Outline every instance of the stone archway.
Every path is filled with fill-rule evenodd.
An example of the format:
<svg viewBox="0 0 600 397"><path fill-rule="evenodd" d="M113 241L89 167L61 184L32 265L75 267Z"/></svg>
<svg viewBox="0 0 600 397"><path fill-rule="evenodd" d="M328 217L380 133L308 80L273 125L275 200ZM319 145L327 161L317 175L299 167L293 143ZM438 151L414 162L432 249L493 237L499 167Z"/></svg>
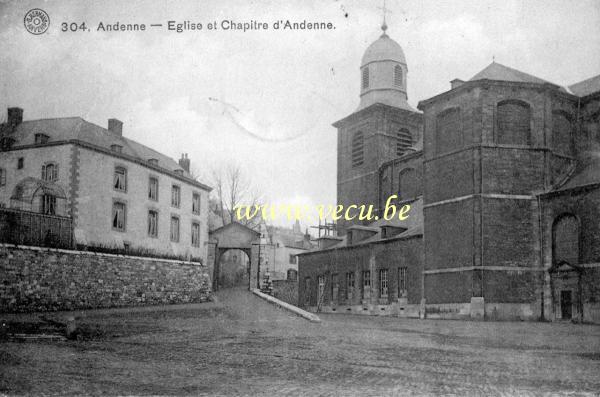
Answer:
<svg viewBox="0 0 600 397"><path fill-rule="evenodd" d="M229 224L214 230L209 233L209 248L208 259L209 265L213 265L213 291L219 290L219 276L221 272L221 256L226 252L233 249L242 250L248 257L250 262L249 267L248 289L256 288L258 285L259 262L258 264L260 240L260 233L235 221Z"/></svg>

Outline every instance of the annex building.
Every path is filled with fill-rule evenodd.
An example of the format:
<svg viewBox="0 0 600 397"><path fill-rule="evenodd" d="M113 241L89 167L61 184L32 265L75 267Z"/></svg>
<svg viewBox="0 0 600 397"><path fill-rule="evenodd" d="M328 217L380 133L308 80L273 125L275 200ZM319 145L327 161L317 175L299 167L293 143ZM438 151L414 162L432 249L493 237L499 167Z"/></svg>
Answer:
<svg viewBox="0 0 600 397"><path fill-rule="evenodd" d="M52 221L53 228L44 231L46 241L62 234L60 223L51 220L69 219L68 226L72 233L73 245L80 249L100 249L105 252L135 252L149 255L172 256L205 262L207 258L208 226L208 186L195 180L190 174L190 160L185 154L178 162L159 152L123 136L123 122L110 118L106 129L78 117L32 120L23 120L23 109L9 107L7 121L0 126L0 208L3 215L1 225L3 235L14 232L7 223L18 214L20 221L16 222L24 235L37 229L39 221ZM36 216L25 217L24 213L43 214L43 218Z"/></svg>
<svg viewBox="0 0 600 397"><path fill-rule="evenodd" d="M368 223L338 221L338 234L319 238L317 249L299 255L299 305L313 310L414 317L600 321L600 131L600 75L565 88L494 62L467 81L453 79L450 90L422 101L416 111L406 101L408 66L401 46L387 35L384 23L382 35L366 49L360 65L361 89L359 106L352 114L332 124L337 128L337 198L342 206L372 204L381 210L391 195L399 196L392 203L411 206L408 219Z"/></svg>

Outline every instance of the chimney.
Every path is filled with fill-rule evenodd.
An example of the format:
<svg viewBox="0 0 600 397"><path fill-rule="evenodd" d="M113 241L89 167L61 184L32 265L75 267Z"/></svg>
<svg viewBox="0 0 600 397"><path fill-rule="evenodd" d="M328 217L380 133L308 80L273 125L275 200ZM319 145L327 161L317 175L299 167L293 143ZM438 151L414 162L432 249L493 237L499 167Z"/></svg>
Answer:
<svg viewBox="0 0 600 397"><path fill-rule="evenodd" d="M23 108L13 107L7 109L8 117L7 124L11 127L15 127L21 123L22 123L23 119Z"/></svg>
<svg viewBox="0 0 600 397"><path fill-rule="evenodd" d="M179 165L188 173L190 173L190 161L187 153L182 153L182 156L180 160L179 158Z"/></svg>
<svg viewBox="0 0 600 397"><path fill-rule="evenodd" d="M451 89L454 89L460 87L464 82L464 81L459 79L455 79L450 82L451 84Z"/></svg>
<svg viewBox="0 0 600 397"><path fill-rule="evenodd" d="M113 118L109 119L108 120L108 130L113 134L118 136L122 136L122 130L123 122L117 119Z"/></svg>

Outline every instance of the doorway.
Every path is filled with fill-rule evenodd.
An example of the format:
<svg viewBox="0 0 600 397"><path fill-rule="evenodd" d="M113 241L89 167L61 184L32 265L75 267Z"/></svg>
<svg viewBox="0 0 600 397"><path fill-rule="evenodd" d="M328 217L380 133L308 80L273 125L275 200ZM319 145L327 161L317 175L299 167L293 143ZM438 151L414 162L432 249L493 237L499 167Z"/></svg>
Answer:
<svg viewBox="0 0 600 397"><path fill-rule="evenodd" d="M568 290L562 290L560 294L561 319L568 320L572 319L572 291Z"/></svg>

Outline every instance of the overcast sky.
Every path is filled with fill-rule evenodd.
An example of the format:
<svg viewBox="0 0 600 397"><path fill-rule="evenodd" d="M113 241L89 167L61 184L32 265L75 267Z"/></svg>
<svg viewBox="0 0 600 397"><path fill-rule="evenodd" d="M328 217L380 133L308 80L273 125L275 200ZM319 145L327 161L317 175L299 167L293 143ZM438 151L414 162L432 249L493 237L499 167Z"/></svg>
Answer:
<svg viewBox="0 0 600 397"><path fill-rule="evenodd" d="M111 116L124 121L124 135L178 159L182 152L188 152L194 168L207 174L210 168L237 161L273 204L334 204L336 199L336 131L330 124L356 110L359 102L359 63L365 48L381 34L381 1L231 1L0 1L0 107L17 106L25 109L25 119L78 116L104 127ZM600 1L520 1L388 1L388 34L404 48L408 65L408 94L411 105L449 89L449 81L455 78L469 79L494 59L501 63L564 86L600 74ZM335 31L207 31L206 23L225 19L240 22L255 20L271 24L276 20L333 22ZM179 33L154 28L145 32L96 32L97 23L165 23L169 20L201 22L204 30ZM51 21L49 32L36 37L24 30L23 17L30 8L41 8L49 14ZM85 22L91 32L61 33L61 22Z"/></svg>

